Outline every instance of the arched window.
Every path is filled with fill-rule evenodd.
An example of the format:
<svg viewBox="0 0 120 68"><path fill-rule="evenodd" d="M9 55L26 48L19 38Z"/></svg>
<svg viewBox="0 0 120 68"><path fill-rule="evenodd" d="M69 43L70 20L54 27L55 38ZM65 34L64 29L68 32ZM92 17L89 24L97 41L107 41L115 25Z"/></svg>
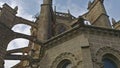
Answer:
<svg viewBox="0 0 120 68"><path fill-rule="evenodd" d="M71 61L70 61L66 59L62 61L58 64L57 68L72 68L72 64Z"/></svg>
<svg viewBox="0 0 120 68"><path fill-rule="evenodd" d="M102 60L104 65L104 68L118 68L118 63L117 65L118 61L117 58L114 56L110 54L105 54L107 55L104 55Z"/></svg>
<svg viewBox="0 0 120 68"><path fill-rule="evenodd" d="M58 34L59 34L65 31L66 29L66 27L65 27L61 25L62 26L59 26L58 30Z"/></svg>
<svg viewBox="0 0 120 68"><path fill-rule="evenodd" d="M59 34L67 30L68 27L66 25L60 23L58 24L57 24L56 28L55 31L56 29L56 34Z"/></svg>
<svg viewBox="0 0 120 68"><path fill-rule="evenodd" d="M103 58L104 68L118 68L115 62L110 59L106 58L104 60Z"/></svg>

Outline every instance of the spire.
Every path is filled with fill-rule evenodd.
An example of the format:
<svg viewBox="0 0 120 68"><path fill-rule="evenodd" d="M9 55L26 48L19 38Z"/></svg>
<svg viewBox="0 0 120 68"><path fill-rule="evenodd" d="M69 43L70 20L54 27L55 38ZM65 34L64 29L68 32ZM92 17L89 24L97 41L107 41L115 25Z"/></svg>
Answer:
<svg viewBox="0 0 120 68"><path fill-rule="evenodd" d="M105 0L101 0L102 4L104 1Z"/></svg>
<svg viewBox="0 0 120 68"><path fill-rule="evenodd" d="M52 0L43 0L43 4L52 4Z"/></svg>
<svg viewBox="0 0 120 68"><path fill-rule="evenodd" d="M91 1L89 1L88 4L88 8L92 5Z"/></svg>
<svg viewBox="0 0 120 68"><path fill-rule="evenodd" d="M103 2L105 1L103 0L94 0L91 4L91 1L89 1L88 6L88 10L89 10L86 16L86 19L90 21L92 25L94 25L98 27L111 28L110 19L109 21L109 16L108 16L105 8ZM98 10L100 11L97 11Z"/></svg>
<svg viewBox="0 0 120 68"><path fill-rule="evenodd" d="M116 22L114 18L112 18L112 23L113 25L117 23Z"/></svg>
<svg viewBox="0 0 120 68"><path fill-rule="evenodd" d="M68 10L68 14L71 14L69 8Z"/></svg>
<svg viewBox="0 0 120 68"><path fill-rule="evenodd" d="M52 16L53 18L53 11L52 4L52 0L43 0L43 4L41 5L41 9L39 19L37 21L38 26L38 30L37 34L38 32L37 36L38 34L37 38L42 41L44 41L52 37L52 30L53 20Z"/></svg>
<svg viewBox="0 0 120 68"><path fill-rule="evenodd" d="M95 2L100 1L102 3L105 1L103 0L94 0Z"/></svg>
<svg viewBox="0 0 120 68"><path fill-rule="evenodd" d="M54 12L56 12L56 6L54 6Z"/></svg>
<svg viewBox="0 0 120 68"><path fill-rule="evenodd" d="M14 9L17 13L18 10L18 7L17 5Z"/></svg>

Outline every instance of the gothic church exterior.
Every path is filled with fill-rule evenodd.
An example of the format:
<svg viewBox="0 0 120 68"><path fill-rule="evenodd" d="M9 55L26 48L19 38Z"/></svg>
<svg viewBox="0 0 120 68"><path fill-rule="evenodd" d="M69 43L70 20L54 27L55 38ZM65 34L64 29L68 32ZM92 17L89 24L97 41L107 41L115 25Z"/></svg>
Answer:
<svg viewBox="0 0 120 68"><path fill-rule="evenodd" d="M92 3L91 0L88 4L88 12L82 15L77 18L75 17L68 11L68 13L58 12L52 8L52 0L43 0L43 5L42 3L41 8L40 15L36 17L36 21L34 22L25 19L21 17L16 16L18 8L19 7L12 8L6 4L5 3L1 9L0 7L0 68L4 68L4 60L20 60L20 63L19 63L12 67L13 68L120 68L120 21L116 22L113 18L112 21L113 26L110 23L109 17L107 14L103 4L105 0L94 0ZM28 47L10 50L8 51L6 50L10 41L17 38L22 38L30 40L29 45ZM17 24L25 24L31 26L31 34L30 36L12 31L11 28ZM12 53L22 53L22 55L17 55ZM87 22L84 21L89 21L89 23Z"/></svg>

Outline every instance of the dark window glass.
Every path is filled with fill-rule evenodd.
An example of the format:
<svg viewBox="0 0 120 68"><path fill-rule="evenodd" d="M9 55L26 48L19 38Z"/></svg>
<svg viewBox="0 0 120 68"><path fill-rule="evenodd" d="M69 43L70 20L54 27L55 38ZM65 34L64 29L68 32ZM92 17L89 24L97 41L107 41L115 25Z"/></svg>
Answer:
<svg viewBox="0 0 120 68"><path fill-rule="evenodd" d="M104 60L103 58L104 68L118 68L116 64L116 63L109 59L105 58Z"/></svg>
<svg viewBox="0 0 120 68"><path fill-rule="evenodd" d="M68 60L64 60L62 61L58 64L57 68L72 68L72 65L70 61Z"/></svg>
<svg viewBox="0 0 120 68"><path fill-rule="evenodd" d="M62 25L58 27L58 34L62 33L62 32L66 31L66 27Z"/></svg>

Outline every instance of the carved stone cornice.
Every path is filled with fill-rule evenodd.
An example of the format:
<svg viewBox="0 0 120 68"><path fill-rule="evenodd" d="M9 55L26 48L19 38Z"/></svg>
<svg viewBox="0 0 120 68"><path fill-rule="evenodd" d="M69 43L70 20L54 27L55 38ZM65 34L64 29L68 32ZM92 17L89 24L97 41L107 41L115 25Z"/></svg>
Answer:
<svg viewBox="0 0 120 68"><path fill-rule="evenodd" d="M120 39L120 31L118 30L105 28L97 27L89 25L85 25L83 26L77 26L73 28L58 35L52 38L45 42L44 43L45 47L48 49L52 47L54 47L54 45L57 46L56 44L60 44L68 40L81 34L94 34L98 35L111 36L119 37Z"/></svg>
<svg viewBox="0 0 120 68"><path fill-rule="evenodd" d="M120 55L120 51L119 51L114 48L106 46L106 47L101 48L96 52L96 56L99 56L106 52L108 52L115 53L115 52L119 55Z"/></svg>
<svg viewBox="0 0 120 68"><path fill-rule="evenodd" d="M86 34L99 35L108 36L112 36L120 38L120 31L118 30L105 28L97 27L89 25L82 25L84 26L79 26L73 27L73 28L58 35L54 37L53 37L50 39L44 42L43 45L44 46L42 50L41 51L41 52L43 56L46 50L51 48L55 46L57 46L62 43L68 40L70 40L70 39L82 34Z"/></svg>

